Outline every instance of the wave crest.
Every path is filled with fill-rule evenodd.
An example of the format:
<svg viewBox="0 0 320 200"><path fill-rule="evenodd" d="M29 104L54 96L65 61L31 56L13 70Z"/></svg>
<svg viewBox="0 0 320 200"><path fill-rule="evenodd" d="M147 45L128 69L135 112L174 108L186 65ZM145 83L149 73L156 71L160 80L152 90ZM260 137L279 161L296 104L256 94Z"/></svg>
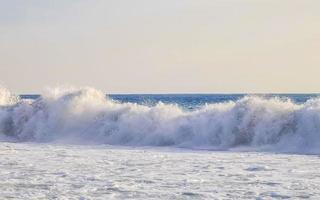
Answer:
<svg viewBox="0 0 320 200"><path fill-rule="evenodd" d="M11 93L9 90L4 87L0 85L0 106L4 106L11 105L17 103L19 98L12 94Z"/></svg>
<svg viewBox="0 0 320 200"><path fill-rule="evenodd" d="M266 98L254 96L247 96L237 101L205 105L200 109L192 111L185 111L177 105L159 103L154 106L148 106L129 103L119 103L108 98L101 92L91 88L64 90L58 88L52 90L35 101L16 100L7 90L0 89L0 135L20 141L82 143L89 144L103 144L145 146L173 146L191 148L226 149L237 147L243 147L264 150L293 152L320 153L320 99L312 99L303 104L297 104L288 99L284 100L279 98Z"/></svg>

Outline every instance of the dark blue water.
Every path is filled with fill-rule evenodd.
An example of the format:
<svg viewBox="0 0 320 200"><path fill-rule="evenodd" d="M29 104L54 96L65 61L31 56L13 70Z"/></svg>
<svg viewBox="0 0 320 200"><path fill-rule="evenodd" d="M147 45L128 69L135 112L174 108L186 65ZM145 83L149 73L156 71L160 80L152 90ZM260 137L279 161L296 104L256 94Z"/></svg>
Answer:
<svg viewBox="0 0 320 200"><path fill-rule="evenodd" d="M121 103L127 103L127 102L140 104L145 105L154 105L160 102L168 104L177 104L185 108L189 109L193 109L201 106L207 104L224 102L231 101L235 101L241 99L248 94L111 94L113 95L108 95L110 98ZM262 96L266 98L278 97L281 98L286 99L288 98L297 103L303 103L312 98L320 97L320 94L258 94L258 96ZM42 97L39 95L19 95L23 99L36 99Z"/></svg>

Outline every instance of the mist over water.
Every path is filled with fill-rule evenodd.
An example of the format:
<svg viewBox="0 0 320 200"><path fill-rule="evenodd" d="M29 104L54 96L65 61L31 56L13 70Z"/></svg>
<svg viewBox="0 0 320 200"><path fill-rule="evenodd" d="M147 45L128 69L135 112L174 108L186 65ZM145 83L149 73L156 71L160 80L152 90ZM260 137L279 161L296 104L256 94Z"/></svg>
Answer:
<svg viewBox="0 0 320 200"><path fill-rule="evenodd" d="M115 95L108 97L103 93L92 88L70 89L56 88L51 90L35 99L23 99L11 94L6 88L0 88L0 137L2 141L29 142L48 142L82 144L102 144L136 146L167 146L200 149L232 150L245 149L261 151L287 152L298 153L320 153L320 99L315 96L303 95L299 97L293 95L286 97L279 95L258 96L254 95L234 95L222 97L221 95L169 95L165 96L157 95L138 95L131 98L127 96Z"/></svg>

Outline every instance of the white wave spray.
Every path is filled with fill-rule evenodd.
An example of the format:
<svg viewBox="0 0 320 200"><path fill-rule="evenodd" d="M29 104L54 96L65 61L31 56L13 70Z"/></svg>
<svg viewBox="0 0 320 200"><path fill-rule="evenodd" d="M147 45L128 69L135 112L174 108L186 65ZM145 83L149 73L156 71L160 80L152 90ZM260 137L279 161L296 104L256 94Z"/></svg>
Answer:
<svg viewBox="0 0 320 200"><path fill-rule="evenodd" d="M266 98L254 96L247 96L237 101L206 105L196 111L186 111L175 105L159 103L154 106L146 106L130 103L119 103L105 97L103 93L91 88L65 90L57 89L52 90L37 100L31 101L20 100L12 95L6 89L0 88L0 134L2 139L20 141L47 142L79 143L84 144L102 144L144 146L170 146L190 148L226 149L238 147L244 147L252 149L304 153L320 153L320 99L312 99L303 104L296 104L290 101L277 98Z"/></svg>

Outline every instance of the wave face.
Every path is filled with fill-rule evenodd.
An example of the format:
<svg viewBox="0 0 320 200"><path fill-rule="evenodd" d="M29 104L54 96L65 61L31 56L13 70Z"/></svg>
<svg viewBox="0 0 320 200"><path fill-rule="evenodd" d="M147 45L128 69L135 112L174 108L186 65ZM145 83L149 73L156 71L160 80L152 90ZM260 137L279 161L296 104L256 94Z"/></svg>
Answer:
<svg viewBox="0 0 320 200"><path fill-rule="evenodd" d="M133 103L121 103L105 97L103 93L92 88L72 89L64 90L59 88L51 90L40 98L30 101L22 100L11 94L8 90L0 88L0 135L1 140L43 142L55 142L85 144L101 144L143 146L170 146L201 149L220 149L243 148L252 150L266 150L284 152L307 153L320 153L320 98L311 99L302 104L296 104L289 99L271 98L266 98L255 96L246 96L238 100L221 103L207 104L198 109L186 111L177 105L160 103L150 106Z"/></svg>

